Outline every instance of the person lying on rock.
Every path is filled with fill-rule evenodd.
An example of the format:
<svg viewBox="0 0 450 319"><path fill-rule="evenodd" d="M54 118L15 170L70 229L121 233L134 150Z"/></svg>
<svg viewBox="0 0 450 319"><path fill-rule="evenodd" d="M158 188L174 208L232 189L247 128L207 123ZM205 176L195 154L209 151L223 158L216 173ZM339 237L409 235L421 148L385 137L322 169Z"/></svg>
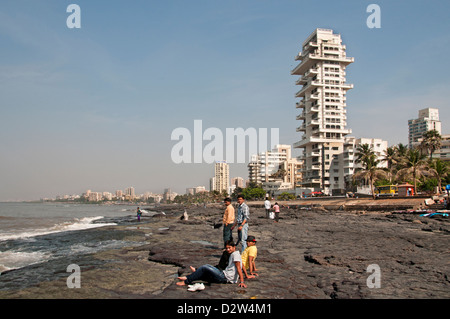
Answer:
<svg viewBox="0 0 450 319"><path fill-rule="evenodd" d="M238 283L239 287L247 288L247 286L244 282L244 278L242 268L242 261L240 253L236 249L236 244L231 240L226 243L225 248L230 255L227 267L223 270L220 269L208 264L202 266L196 269L192 267L193 273L187 276L177 277L180 281L176 283L179 286L191 285L195 281L203 280L212 283Z"/></svg>

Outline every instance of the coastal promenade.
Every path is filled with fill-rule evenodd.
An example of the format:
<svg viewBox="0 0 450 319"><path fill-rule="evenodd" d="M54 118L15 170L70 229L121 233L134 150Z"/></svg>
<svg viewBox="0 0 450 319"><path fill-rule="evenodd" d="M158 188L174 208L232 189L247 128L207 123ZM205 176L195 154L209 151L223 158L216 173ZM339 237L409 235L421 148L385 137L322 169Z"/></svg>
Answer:
<svg viewBox="0 0 450 319"><path fill-rule="evenodd" d="M255 279L246 280L248 287L244 289L232 284L207 284L205 290L191 293L184 287L176 286L177 276L189 273L189 266L197 267L203 264L217 264L221 254L222 240L222 228L213 227L221 222L224 207L219 204L193 206L165 205L151 210L162 212L151 217L144 215L140 223L136 222L81 231L116 234L135 244L133 246L34 265L5 273L0 276L0 299L19 298L134 298L191 300L196 299L365 299L444 299L450 297L448 236L450 231L448 216L423 217L414 213L404 213L396 211L423 207L424 198L390 199L315 199L284 202L278 202L282 205L279 224L266 218L262 202L249 202L251 216L249 233L257 238L258 256L256 260L259 276ZM81 289L68 289L66 282L69 274L65 271L69 262L81 266ZM378 289L369 286L369 265L378 265L381 275ZM189 216L188 220L180 220L185 208Z"/></svg>

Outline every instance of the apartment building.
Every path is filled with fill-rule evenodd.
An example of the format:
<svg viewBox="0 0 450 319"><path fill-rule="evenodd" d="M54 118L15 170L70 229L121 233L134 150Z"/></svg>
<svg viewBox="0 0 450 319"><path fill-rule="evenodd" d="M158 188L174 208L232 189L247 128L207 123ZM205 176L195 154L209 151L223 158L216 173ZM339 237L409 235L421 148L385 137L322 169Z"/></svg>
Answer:
<svg viewBox="0 0 450 319"><path fill-rule="evenodd" d="M388 164L386 161L382 161L386 154L386 151L388 147L388 141L380 139L374 138L364 138L346 137L344 144L344 151L338 163L337 168L333 168L333 170L329 172L330 174L330 180L333 181L337 177L341 178L341 174L345 181L346 185L346 189L351 189L353 175L357 170L363 166L361 164L356 162L357 158L357 152L358 146L365 144L369 145L374 152L380 162L378 165L379 168L387 168Z"/></svg>
<svg viewBox="0 0 450 319"><path fill-rule="evenodd" d="M225 191L229 191L230 184L229 165L225 162L227 161L217 161L215 164L214 174L214 178L211 179L211 191L215 190L220 192Z"/></svg>
<svg viewBox="0 0 450 319"><path fill-rule="evenodd" d="M251 160L248 165L249 181L261 185L268 192L274 192L286 190L294 190L301 178L300 172L302 163L296 159L292 158L291 149L291 145L284 145L280 144L275 146L272 150L252 155Z"/></svg>
<svg viewBox="0 0 450 319"><path fill-rule="evenodd" d="M448 135L442 135L441 146L440 150L438 150L436 156L437 156L442 160L446 161L450 161L450 134L446 134Z"/></svg>
<svg viewBox="0 0 450 319"><path fill-rule="evenodd" d="M301 99L295 106L301 111L296 120L302 121L296 132L303 133L302 139L294 144L294 148L300 148L303 152L299 159L303 162L301 188L324 191L326 193L332 193L332 189L341 190L345 189L345 179L343 173L335 174L330 173L339 170L339 160L344 151L345 137L352 132L347 128L346 105L346 92L354 86L346 82L346 67L355 60L346 56L346 46L342 43L341 36L328 29L317 29L302 43L302 50L294 59L301 62L290 73L299 77L295 84L302 86L295 96Z"/></svg>
<svg viewBox="0 0 450 319"><path fill-rule="evenodd" d="M439 109L435 108L428 108L419 110L418 119L412 119L408 121L408 142L410 148L420 145L419 139L421 139L424 133L431 130L437 130L441 135L441 122L439 119Z"/></svg>

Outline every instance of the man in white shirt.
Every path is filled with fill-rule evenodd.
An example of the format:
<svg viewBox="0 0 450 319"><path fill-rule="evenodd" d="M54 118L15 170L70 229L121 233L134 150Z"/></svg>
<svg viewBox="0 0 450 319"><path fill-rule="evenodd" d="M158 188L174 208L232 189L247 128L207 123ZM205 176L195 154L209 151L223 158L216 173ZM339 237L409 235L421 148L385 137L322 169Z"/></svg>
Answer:
<svg viewBox="0 0 450 319"><path fill-rule="evenodd" d="M271 204L267 196L264 203L266 212L266 218L270 219L269 218L269 216L271 205Z"/></svg>

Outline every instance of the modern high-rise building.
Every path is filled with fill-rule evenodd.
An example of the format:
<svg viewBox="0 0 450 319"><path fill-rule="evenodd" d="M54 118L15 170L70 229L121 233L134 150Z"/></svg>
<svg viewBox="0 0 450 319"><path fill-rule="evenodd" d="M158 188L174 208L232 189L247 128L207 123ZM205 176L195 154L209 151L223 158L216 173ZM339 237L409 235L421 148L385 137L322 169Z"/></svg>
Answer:
<svg viewBox="0 0 450 319"><path fill-rule="evenodd" d="M214 177L212 185L214 187L210 190L214 191L215 190L220 192L225 191L229 191L230 184L229 169L229 165L225 162L227 161L217 161L215 164L215 170Z"/></svg>
<svg viewBox="0 0 450 319"><path fill-rule="evenodd" d="M408 139L409 147L411 148L418 145L418 140L422 138L424 133L431 130L436 130L441 135L441 122L439 119L439 110L436 108L427 108L425 109L419 110L418 118L409 120L408 125L409 130L408 133Z"/></svg>
<svg viewBox="0 0 450 319"><path fill-rule="evenodd" d="M303 176L299 186L329 193L334 189L345 190L345 180L343 174L336 175L330 180L330 172L335 170L332 163L344 152L345 135L351 134L351 130L346 128L347 123L346 110L346 92L354 86L346 82L346 67L355 60L346 56L346 46L342 43L341 36L328 29L317 28L303 43L301 52L294 59L300 62L290 73L301 77L295 83L303 87L294 95L301 99L295 106L302 111L296 118L302 122L296 131L304 133L301 140L295 143L293 147L303 149L300 159L303 163Z"/></svg>
<svg viewBox="0 0 450 319"><path fill-rule="evenodd" d="M237 187L243 188L245 187L244 183L244 179L241 177L235 177L231 179L231 183L232 187L233 185Z"/></svg>
<svg viewBox="0 0 450 319"><path fill-rule="evenodd" d="M135 196L135 191L134 187L128 187L125 191L125 196L129 196L132 200L133 199L137 196Z"/></svg>

